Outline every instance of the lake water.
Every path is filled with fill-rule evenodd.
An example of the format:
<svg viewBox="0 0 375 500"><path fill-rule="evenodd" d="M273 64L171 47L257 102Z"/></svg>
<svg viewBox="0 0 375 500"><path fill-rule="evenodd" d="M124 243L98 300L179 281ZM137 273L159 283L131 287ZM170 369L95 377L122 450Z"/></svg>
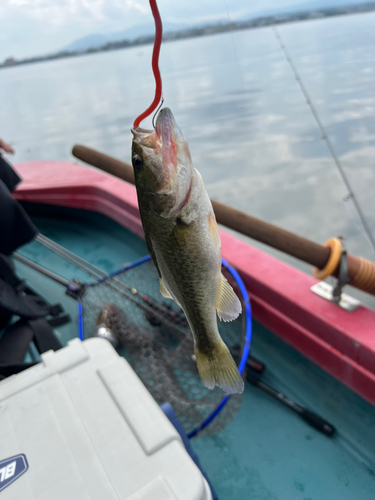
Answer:
<svg viewBox="0 0 375 500"><path fill-rule="evenodd" d="M365 235L351 201L343 202L347 191L303 95L272 29L268 27L163 44L161 54L161 70L164 88L165 105L171 108L189 144L195 165L202 174L211 197L320 243L333 236L344 235L349 252L375 260L374 252ZM15 162L44 159L72 160L71 149L75 143L87 145L129 162L131 141L130 129L134 118L148 106L154 95L154 84L151 69L151 45L130 49L10 68L0 71L0 136L13 143L17 154L11 160ZM352 186L370 227L375 235L375 13L280 25L278 30L291 55ZM250 242L309 273L309 266L255 242ZM375 301L364 294L350 290L351 294L359 296L374 307Z"/></svg>

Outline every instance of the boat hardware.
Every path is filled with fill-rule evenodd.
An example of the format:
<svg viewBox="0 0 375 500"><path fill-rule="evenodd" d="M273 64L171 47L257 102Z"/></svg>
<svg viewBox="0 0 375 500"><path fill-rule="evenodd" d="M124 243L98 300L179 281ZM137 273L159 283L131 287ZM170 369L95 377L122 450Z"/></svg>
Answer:
<svg viewBox="0 0 375 500"><path fill-rule="evenodd" d="M342 292L343 287L349 282L348 276L347 259L347 252L344 245L344 238L339 236L338 238L341 240L342 244L340 261L339 274L336 285L332 292L333 301L338 305L340 304Z"/></svg>
<svg viewBox="0 0 375 500"><path fill-rule="evenodd" d="M339 269L339 274L335 287L323 281L322 281L312 286L311 291L323 298L337 305L348 312L353 312L361 305L360 301L342 292L343 287L349 283L347 260L347 252L343 242L343 237L338 237L342 242Z"/></svg>
<svg viewBox="0 0 375 500"><path fill-rule="evenodd" d="M306 408L302 407L288 398L284 395L262 381L258 375L250 370L247 370L246 375L246 380L248 381L253 385L258 387L272 396L296 412L300 417L317 430L330 437L334 435L336 431L335 427L318 415Z"/></svg>
<svg viewBox="0 0 375 500"><path fill-rule="evenodd" d="M345 293L341 293L339 303L333 294L334 287L326 282L322 281L309 288L312 292L329 301L337 305L348 312L352 312L356 310L361 304L361 302L353 297Z"/></svg>
<svg viewBox="0 0 375 500"><path fill-rule="evenodd" d="M83 283L79 280L75 278L68 285L67 287L66 294L67 295L78 301L82 298L85 292L86 288L85 284Z"/></svg>

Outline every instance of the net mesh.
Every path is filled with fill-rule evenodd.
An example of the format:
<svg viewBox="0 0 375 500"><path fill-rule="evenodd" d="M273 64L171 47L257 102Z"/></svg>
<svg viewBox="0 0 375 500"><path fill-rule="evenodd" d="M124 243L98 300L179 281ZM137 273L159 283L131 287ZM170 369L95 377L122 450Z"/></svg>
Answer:
<svg viewBox="0 0 375 500"><path fill-rule="evenodd" d="M159 280L156 269L151 261L146 262L104 282L87 287L82 299L84 332L86 338L97 334L99 325L106 325L118 343L118 353L125 357L159 405L167 400L173 407L184 427L188 431L197 426L208 416L224 396L223 390L216 388L212 391L205 388L200 379L193 354L193 339L183 312L172 300L164 299L159 290ZM224 341L229 347L236 348L242 353L243 339L243 323L245 319L243 313L239 318L229 323L219 322L219 331ZM209 433L216 432L225 426L239 410L241 402L241 395L234 395L215 419L203 432ZM223 273L237 293L237 284L230 274L223 267Z"/></svg>

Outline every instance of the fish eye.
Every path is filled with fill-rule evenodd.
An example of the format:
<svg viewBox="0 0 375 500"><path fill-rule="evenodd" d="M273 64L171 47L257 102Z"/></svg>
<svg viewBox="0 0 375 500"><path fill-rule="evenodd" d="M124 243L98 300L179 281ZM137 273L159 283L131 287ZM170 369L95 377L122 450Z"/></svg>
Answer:
<svg viewBox="0 0 375 500"><path fill-rule="evenodd" d="M137 169L141 168L143 166L143 162L142 158L138 155L135 155L132 160L133 167Z"/></svg>

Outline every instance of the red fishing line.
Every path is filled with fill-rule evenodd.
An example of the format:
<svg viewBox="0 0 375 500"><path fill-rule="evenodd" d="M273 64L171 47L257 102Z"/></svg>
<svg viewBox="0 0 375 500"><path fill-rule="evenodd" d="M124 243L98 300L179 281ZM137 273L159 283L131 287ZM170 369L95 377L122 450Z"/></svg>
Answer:
<svg viewBox="0 0 375 500"><path fill-rule="evenodd" d="M152 68L156 84L155 95L154 99L151 105L140 115L135 119L133 126L134 128L139 127L140 123L154 111L157 107L161 99L162 91L162 82L159 67L159 58L160 50L162 39L162 23L159 11L157 5L156 0L149 0L150 5L154 19L155 23L155 37L152 58Z"/></svg>

